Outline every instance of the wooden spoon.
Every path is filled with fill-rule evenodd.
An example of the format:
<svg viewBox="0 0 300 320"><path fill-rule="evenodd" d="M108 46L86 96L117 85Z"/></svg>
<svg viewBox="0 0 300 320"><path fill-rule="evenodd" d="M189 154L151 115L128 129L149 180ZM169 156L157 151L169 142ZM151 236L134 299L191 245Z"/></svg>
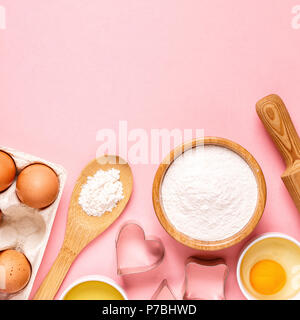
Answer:
<svg viewBox="0 0 300 320"><path fill-rule="evenodd" d="M104 156L94 160L87 165L81 173L77 181L72 194L69 207L67 224L64 241L61 249L52 267L35 295L34 300L52 300L55 296L63 281L71 265L81 251L94 239L107 229L120 215L126 206L131 196L133 185L133 179L131 169L127 162L117 156ZM87 177L95 174L100 169L107 171L112 168L120 170L120 180L123 185L123 189L124 197L111 212L105 212L101 217L90 216L85 213L79 204L78 200L81 190L82 185L86 183Z"/></svg>

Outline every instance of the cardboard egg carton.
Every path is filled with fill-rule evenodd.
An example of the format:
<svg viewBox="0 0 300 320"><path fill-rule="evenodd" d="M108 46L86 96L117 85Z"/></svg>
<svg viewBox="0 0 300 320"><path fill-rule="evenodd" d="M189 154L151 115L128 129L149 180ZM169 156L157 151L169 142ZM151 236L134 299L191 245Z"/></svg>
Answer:
<svg viewBox="0 0 300 320"><path fill-rule="evenodd" d="M0 150L4 151L11 155L15 162L17 169L17 175L25 167L33 163L42 163L47 165L55 171L59 179L59 192L56 200L51 205L44 209L37 209L31 208L21 203L16 194L16 178L12 185L6 190L0 193L0 209L3 214L0 224L0 251L8 249L15 249L21 251L27 258L30 262L32 267L32 272L30 280L27 286L21 291L15 294L9 295L0 293L0 300L10 299L15 300L28 300L37 273L41 263L50 234L67 176L66 170L62 166L55 164L49 162L34 156L5 147L0 146Z"/></svg>

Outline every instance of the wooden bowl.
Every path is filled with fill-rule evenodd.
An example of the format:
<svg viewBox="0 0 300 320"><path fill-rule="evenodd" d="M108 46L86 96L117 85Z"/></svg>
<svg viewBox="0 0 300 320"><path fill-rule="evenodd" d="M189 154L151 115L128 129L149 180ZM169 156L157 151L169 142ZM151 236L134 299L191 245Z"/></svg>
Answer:
<svg viewBox="0 0 300 320"><path fill-rule="evenodd" d="M172 150L168 156L163 161L160 165L157 171L154 179L152 192L154 209L159 220L164 229L176 240L187 246L195 249L208 251L219 250L229 247L238 243L248 236L254 229L258 223L264 211L266 200L266 185L263 173L259 165L253 156L248 151L238 144L224 138L212 137L204 137L206 138L195 139L179 146ZM168 219L162 204L161 193L161 187L166 172L175 159L185 151L204 144L205 145L214 145L228 148L236 153L244 159L252 170L257 182L258 190L258 198L256 208L250 220L240 231L232 236L222 240L212 241L204 241L192 238L175 229L175 228Z"/></svg>

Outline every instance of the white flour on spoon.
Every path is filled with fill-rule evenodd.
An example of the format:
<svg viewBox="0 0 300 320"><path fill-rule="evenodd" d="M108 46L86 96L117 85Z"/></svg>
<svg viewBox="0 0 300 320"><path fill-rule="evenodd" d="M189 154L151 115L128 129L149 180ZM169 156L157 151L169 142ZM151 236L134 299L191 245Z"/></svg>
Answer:
<svg viewBox="0 0 300 320"><path fill-rule="evenodd" d="M248 222L252 216L256 207L258 195L258 186L254 175L251 169L245 161L236 153L224 147L209 145L207 146L194 148L185 152L174 161L169 168L163 180L161 193L163 206L166 214L169 220L177 230L191 237L199 240L210 241L222 240L231 236L240 231Z"/></svg>
<svg viewBox="0 0 300 320"><path fill-rule="evenodd" d="M89 176L86 183L82 187L78 201L81 206L85 212L89 215L94 216L100 216L106 212L112 212L113 208L117 207L118 202L124 198L123 191L123 186L120 180L120 171L113 168L106 171L99 169L93 176Z"/></svg>

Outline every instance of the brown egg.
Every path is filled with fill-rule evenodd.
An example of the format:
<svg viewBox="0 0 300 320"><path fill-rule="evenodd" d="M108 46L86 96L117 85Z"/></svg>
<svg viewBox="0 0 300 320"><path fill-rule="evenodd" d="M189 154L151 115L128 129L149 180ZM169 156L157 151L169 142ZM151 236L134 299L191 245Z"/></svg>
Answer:
<svg viewBox="0 0 300 320"><path fill-rule="evenodd" d="M6 152L0 151L0 192L1 192L8 188L13 182L15 178L16 174L16 168L15 163L12 157L8 154Z"/></svg>
<svg viewBox="0 0 300 320"><path fill-rule="evenodd" d="M59 180L55 172L49 167L43 164L33 164L24 168L19 175L17 179L16 187L16 191L17 195L21 202L31 207L39 209L45 208L55 201L58 194L59 188Z"/></svg>
<svg viewBox="0 0 300 320"><path fill-rule="evenodd" d="M2 221L2 211L0 209L0 225Z"/></svg>
<svg viewBox="0 0 300 320"><path fill-rule="evenodd" d="M9 293L7 294L15 293L23 289L28 283L30 279L31 275L31 266L24 254L18 251L10 249L0 252L0 292Z"/></svg>

